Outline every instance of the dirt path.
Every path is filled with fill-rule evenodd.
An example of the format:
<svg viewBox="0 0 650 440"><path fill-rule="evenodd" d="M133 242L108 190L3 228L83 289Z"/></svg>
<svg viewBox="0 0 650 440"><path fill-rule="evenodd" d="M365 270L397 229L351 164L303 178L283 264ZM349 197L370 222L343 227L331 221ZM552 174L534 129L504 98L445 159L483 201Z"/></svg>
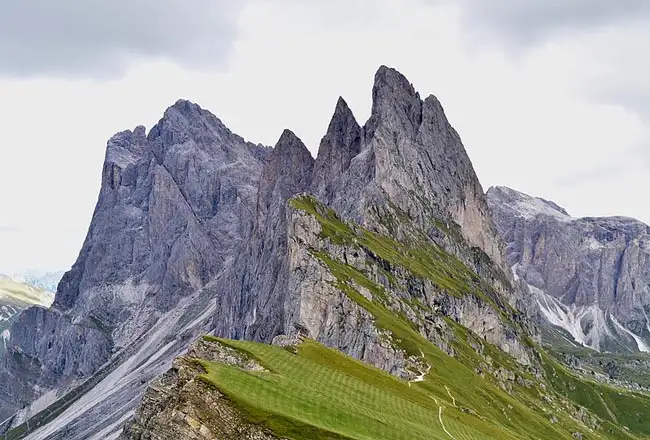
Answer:
<svg viewBox="0 0 650 440"><path fill-rule="evenodd" d="M444 431L448 436L454 440L456 440L454 436L447 430L442 420L442 411L443 407L441 406L439 406L439 421Z"/></svg>
<svg viewBox="0 0 650 440"><path fill-rule="evenodd" d="M451 393L450 392L449 388L445 385L445 388L450 398L452 399L453 405L455 407L457 406L456 403L455 399Z"/></svg>

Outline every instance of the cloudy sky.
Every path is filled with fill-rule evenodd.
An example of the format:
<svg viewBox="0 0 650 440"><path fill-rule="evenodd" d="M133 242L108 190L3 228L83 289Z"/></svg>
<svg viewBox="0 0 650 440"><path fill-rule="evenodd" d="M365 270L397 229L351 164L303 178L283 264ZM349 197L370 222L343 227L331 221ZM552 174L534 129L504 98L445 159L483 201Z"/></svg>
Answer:
<svg viewBox="0 0 650 440"><path fill-rule="evenodd" d="M406 75L423 95L434 94L441 100L452 123L459 131L484 187L504 185L557 201L575 216L620 214L650 222L650 208L644 193L650 182L650 1L644 0L276 0L221 1L217 0L48 0L0 0L0 272L68 269L81 247L96 200L106 140L115 132L141 124L151 127L167 107L180 98L190 99L211 110L233 130L251 141L273 145L284 127L292 128L315 153L339 95L344 96L360 121L368 118L373 74L382 63L396 68Z"/></svg>

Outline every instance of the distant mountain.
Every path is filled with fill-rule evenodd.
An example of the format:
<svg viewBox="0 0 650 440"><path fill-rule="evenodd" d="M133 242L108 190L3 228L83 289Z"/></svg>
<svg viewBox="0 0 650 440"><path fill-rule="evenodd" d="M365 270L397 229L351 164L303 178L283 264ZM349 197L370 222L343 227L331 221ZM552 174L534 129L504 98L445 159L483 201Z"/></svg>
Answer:
<svg viewBox="0 0 650 440"><path fill-rule="evenodd" d="M35 305L45 307L49 307L52 303L54 299L54 294L46 290L37 288L28 284L22 283L0 274L0 332L2 336L3 343L0 347L0 356L4 351L6 342L10 337L10 327L20 312L29 307Z"/></svg>
<svg viewBox="0 0 650 440"><path fill-rule="evenodd" d="M543 317L576 343L600 351L623 352L650 352L650 226L628 217L598 217L578 218L572 217L555 203L504 187L493 187L488 190L487 198L496 226L507 245L506 258L516 277L524 281L529 287Z"/></svg>
<svg viewBox="0 0 650 440"><path fill-rule="evenodd" d="M32 286L36 288L46 290L52 292L56 292L58 284L62 278L65 272L64 271L48 272L44 272L29 271L24 273L14 274L10 277L15 281Z"/></svg>

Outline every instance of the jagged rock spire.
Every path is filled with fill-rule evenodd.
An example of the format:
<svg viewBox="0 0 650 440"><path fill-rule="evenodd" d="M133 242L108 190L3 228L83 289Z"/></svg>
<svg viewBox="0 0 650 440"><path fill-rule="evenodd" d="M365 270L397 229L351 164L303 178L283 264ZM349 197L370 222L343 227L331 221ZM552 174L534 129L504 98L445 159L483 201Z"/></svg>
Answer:
<svg viewBox="0 0 650 440"><path fill-rule="evenodd" d="M378 126L383 123L398 126L409 134L415 133L421 122L422 116L422 102L419 95L406 77L396 70L382 65L375 74L372 95L373 102L371 116L365 127L367 138L372 138Z"/></svg>
<svg viewBox="0 0 650 440"><path fill-rule="evenodd" d="M352 112L343 98L339 97L337 104L326 134L322 139L314 168L314 175L312 185L312 191L325 202L329 202L333 196L334 188L342 175L349 167L352 159L361 151L363 131L357 122Z"/></svg>
<svg viewBox="0 0 650 440"><path fill-rule="evenodd" d="M281 135L267 162L263 168L258 197L258 203L263 204L262 209L266 209L271 202L276 199L286 200L297 193L307 190L311 183L314 160L304 144L291 130L285 129ZM272 197L273 192L277 192L276 197Z"/></svg>

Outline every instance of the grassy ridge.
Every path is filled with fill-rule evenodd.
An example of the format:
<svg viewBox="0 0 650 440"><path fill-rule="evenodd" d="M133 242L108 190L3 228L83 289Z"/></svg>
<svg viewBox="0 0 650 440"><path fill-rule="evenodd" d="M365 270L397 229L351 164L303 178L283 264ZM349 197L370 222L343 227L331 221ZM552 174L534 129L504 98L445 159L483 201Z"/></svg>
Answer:
<svg viewBox="0 0 650 440"><path fill-rule="evenodd" d="M35 288L25 284L19 283L7 278L0 277L0 301L19 306L26 307L33 305L40 305L46 307L50 306L54 298L52 294L48 294L45 290Z"/></svg>
<svg viewBox="0 0 650 440"><path fill-rule="evenodd" d="M518 438L511 436L504 437L503 432L478 419L471 423L461 423L466 415L448 403L449 397L436 398L424 388L408 384L381 371L354 360L308 339L299 346L296 355L279 347L241 341L227 341L228 344L251 354L270 371L251 373L217 363L203 362L207 372L205 379L214 384L246 412L253 421L264 423L278 436L297 440L344 439L377 439L396 440L439 439L449 438L440 422L449 420L450 426L463 426L453 435L459 439L497 439ZM442 407L443 415L438 417Z"/></svg>
<svg viewBox="0 0 650 440"><path fill-rule="evenodd" d="M408 383L310 340L305 340L294 353L283 348L246 341L218 340L253 357L269 371L249 372L215 362L201 361L206 371L203 379L225 393L250 421L263 424L279 437L295 440L372 440L455 439L459 440L522 439L573 439L572 432L582 432L585 439L629 439L638 438L613 426L593 432L558 411L556 423L549 422L548 415L518 398L518 393L507 393L477 375L458 361L443 354L427 343L423 344L425 358L435 364L422 382Z"/></svg>

